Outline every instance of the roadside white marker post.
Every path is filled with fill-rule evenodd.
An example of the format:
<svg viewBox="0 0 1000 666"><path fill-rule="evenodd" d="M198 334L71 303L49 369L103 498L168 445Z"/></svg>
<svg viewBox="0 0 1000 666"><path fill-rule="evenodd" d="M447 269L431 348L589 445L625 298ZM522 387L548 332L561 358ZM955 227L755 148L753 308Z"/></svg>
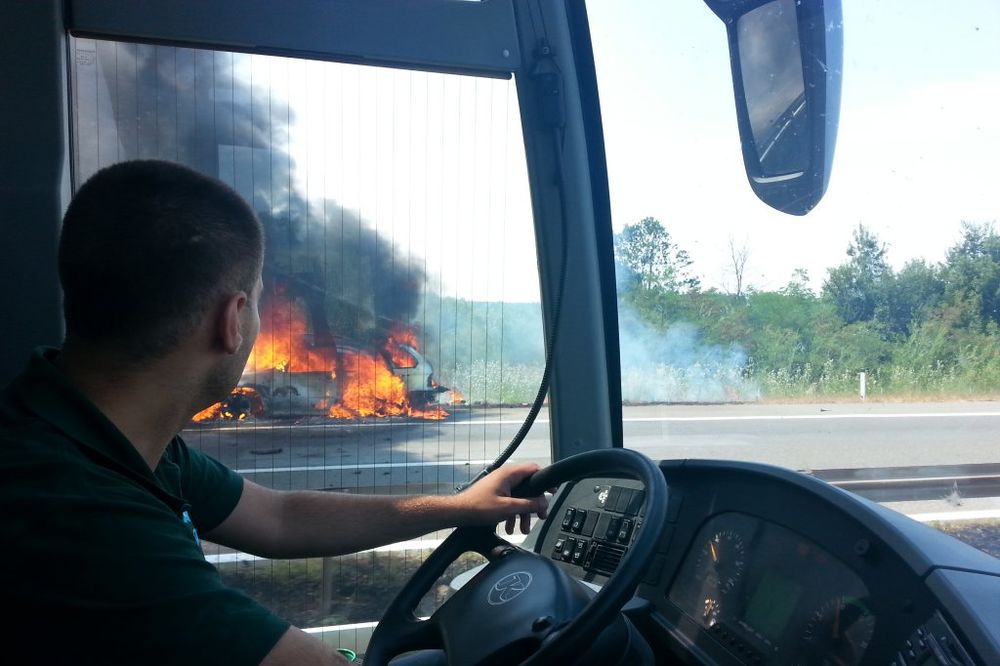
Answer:
<svg viewBox="0 0 1000 666"><path fill-rule="evenodd" d="M859 386L860 398L865 401L866 398L866 372L859 372Z"/></svg>

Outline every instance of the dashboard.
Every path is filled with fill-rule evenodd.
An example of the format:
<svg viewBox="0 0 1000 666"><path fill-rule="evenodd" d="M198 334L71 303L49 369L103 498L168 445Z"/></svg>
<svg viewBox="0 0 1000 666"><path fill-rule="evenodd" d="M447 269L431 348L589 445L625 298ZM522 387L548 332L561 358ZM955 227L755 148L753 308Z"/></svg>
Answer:
<svg viewBox="0 0 1000 666"><path fill-rule="evenodd" d="M659 463L668 483L668 525L655 557L647 566L635 600L625 612L653 649L657 663L777 665L830 665L879 664L902 666L1000 664L1000 561L924 525L808 476L781 468L742 462L684 460ZM644 493L640 482L596 476L563 486L557 495L548 519L536 525L524 546L546 556L577 579L598 587L611 576L644 524Z"/></svg>

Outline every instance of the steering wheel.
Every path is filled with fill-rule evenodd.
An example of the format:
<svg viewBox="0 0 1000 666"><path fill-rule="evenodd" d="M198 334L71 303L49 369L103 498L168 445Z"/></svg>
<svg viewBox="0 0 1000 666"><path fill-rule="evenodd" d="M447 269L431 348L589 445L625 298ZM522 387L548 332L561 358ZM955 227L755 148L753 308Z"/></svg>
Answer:
<svg viewBox="0 0 1000 666"><path fill-rule="evenodd" d="M411 650L442 649L450 666L498 663L532 666L555 663L583 653L604 628L611 624L627 601L631 599L661 539L667 516L667 486L662 472L649 458L633 450L606 449L574 455L537 472L515 489L515 495L525 497L538 496L545 490L589 476L620 476L640 480L645 488L645 511L641 529L613 575L595 596L547 557L518 548L496 535L493 528L465 527L455 530L422 564L391 603L372 635L364 660L366 665L385 666L392 657ZM472 551L480 553L489 563L426 620L419 620L412 611L430 588L461 554Z"/></svg>

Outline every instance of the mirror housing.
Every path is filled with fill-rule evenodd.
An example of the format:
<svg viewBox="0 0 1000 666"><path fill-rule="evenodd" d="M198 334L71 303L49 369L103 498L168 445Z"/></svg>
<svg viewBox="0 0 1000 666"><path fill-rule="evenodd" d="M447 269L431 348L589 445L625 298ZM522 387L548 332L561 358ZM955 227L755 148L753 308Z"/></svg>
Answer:
<svg viewBox="0 0 1000 666"><path fill-rule="evenodd" d="M726 23L739 130L746 173L755 194L771 207L788 214L804 215L816 205L825 193L831 169L839 118L843 53L842 17L840 0L704 0L714 13Z"/></svg>

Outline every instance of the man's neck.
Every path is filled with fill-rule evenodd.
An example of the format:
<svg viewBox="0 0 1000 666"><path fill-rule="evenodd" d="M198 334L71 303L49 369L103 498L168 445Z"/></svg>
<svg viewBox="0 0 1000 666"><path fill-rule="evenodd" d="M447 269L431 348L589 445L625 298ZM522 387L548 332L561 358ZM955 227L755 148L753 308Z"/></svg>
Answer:
<svg viewBox="0 0 1000 666"><path fill-rule="evenodd" d="M195 383L176 372L176 365L169 360L155 361L141 366L125 363L108 355L67 342L56 362L71 381L126 437L145 461L151 470L155 470L168 444L190 419L189 407Z"/></svg>

